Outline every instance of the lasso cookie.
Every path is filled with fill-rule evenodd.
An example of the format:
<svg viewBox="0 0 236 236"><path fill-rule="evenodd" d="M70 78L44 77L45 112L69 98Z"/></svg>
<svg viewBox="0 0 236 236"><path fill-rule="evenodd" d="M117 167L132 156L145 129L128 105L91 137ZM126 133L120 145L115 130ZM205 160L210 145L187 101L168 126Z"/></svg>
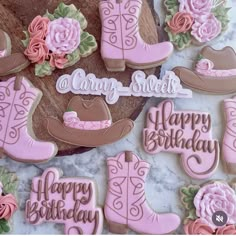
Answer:
<svg viewBox="0 0 236 236"><path fill-rule="evenodd" d="M226 235L236 235L236 201L235 184L229 185L228 183L219 181L212 181L201 186L195 185L190 185L186 187L181 188L180 192L181 196L181 200L185 208L187 215L186 219L184 221L184 230L187 235Z"/></svg>
<svg viewBox="0 0 236 236"><path fill-rule="evenodd" d="M16 197L17 187L18 182L16 174L10 172L6 169L4 167L0 167L0 234L6 234L10 232L11 231L12 219L14 214L17 210L18 209L18 205Z"/></svg>
<svg viewBox="0 0 236 236"><path fill-rule="evenodd" d="M151 154L159 153L162 151L176 153L180 155L182 164L185 171L191 177L198 179L204 179L209 177L213 174L217 167L219 162L219 145L218 141L212 139L211 128L211 118L210 114L201 112L191 111L175 111L173 101L169 100L165 100L156 107L150 108L147 114L146 126L143 132L143 144L145 151Z"/></svg>
<svg viewBox="0 0 236 236"><path fill-rule="evenodd" d="M226 7L226 0L197 0L165 0L164 3L167 11L166 20L166 27L165 29L168 34L170 40L175 46L179 51L191 45L192 43L197 45L201 45L210 41L211 41L218 36L227 29L229 21L228 11L231 9Z"/></svg>
<svg viewBox="0 0 236 236"><path fill-rule="evenodd" d="M27 222L34 225L42 224L44 222L51 222L65 225L64 230L65 234L84 234L88 235L93 234L101 234L103 227L103 216L102 209L96 206L96 192L95 183L91 180L87 178L62 178L62 172L55 168L49 168L39 177L35 177L32 182L30 198L26 203L26 208L25 213Z"/></svg>
<svg viewBox="0 0 236 236"><path fill-rule="evenodd" d="M226 94L235 92L236 82L236 54L233 48L229 47L226 47L221 50L216 50L210 47L211 46L207 46L202 49L200 53L194 70L193 71L183 67L177 67L173 69L173 70L180 79L184 85L196 90L213 94Z"/></svg>
<svg viewBox="0 0 236 236"><path fill-rule="evenodd" d="M88 56L97 49L97 44L94 37L84 30L87 28L87 21L83 14L73 4L69 5L62 3L61 2L52 14L47 11L43 17L39 16L35 17L29 26L27 31L24 31L26 39L22 41L25 47L26 47L25 54L31 62L35 64L35 75L42 77L50 75L56 68L61 69L72 66L79 61L81 57L86 57Z"/></svg>
<svg viewBox="0 0 236 236"><path fill-rule="evenodd" d="M106 219L109 225L109 231L116 234L125 234L130 229L138 233L145 234L165 234L170 233L177 229L180 223L180 217L173 213L159 214L153 211L148 204L145 195L145 180L150 168L150 164L142 160L136 155L129 151L121 153L114 157L107 158L108 174L108 187L104 211Z"/></svg>
<svg viewBox="0 0 236 236"><path fill-rule="evenodd" d="M59 120L55 118L47 118L47 129L50 135L59 140L67 143L79 146L88 147L97 147L103 145L112 143L117 141L121 139L127 135L133 129L134 125L133 121L129 119L123 119L113 123L110 112L108 107L102 98L96 98L92 100L83 100L81 97L77 96L70 101L67 111L63 114L63 123Z"/></svg>
<svg viewBox="0 0 236 236"><path fill-rule="evenodd" d="M34 163L47 161L56 155L57 151L57 146L53 143L36 140L32 129L32 115L42 96L41 91L33 87L31 83L25 77L14 77L4 82L0 82L0 132L0 154L5 154L14 160L21 162Z"/></svg>

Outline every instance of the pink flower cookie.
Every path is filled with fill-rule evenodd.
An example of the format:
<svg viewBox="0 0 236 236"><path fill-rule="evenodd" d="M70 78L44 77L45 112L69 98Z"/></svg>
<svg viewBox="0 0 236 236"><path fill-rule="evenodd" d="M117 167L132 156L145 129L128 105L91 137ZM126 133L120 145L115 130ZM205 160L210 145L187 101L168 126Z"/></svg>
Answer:
<svg viewBox="0 0 236 236"><path fill-rule="evenodd" d="M35 225L41 224L44 222L49 222L61 224L64 224L64 230L65 234L84 234L88 235L93 234L101 234L103 227L103 214L101 208L97 207L96 200L97 199L95 183L91 179L85 178L62 178L62 172L55 168L50 168L45 170L42 176L33 178L31 188L30 200L26 202L25 216L28 223Z"/></svg>
<svg viewBox="0 0 236 236"><path fill-rule="evenodd" d="M200 234L204 235L227 234L235 234L236 230L235 226L236 224L236 195L235 190L228 184L224 182L216 181L206 183L206 184L202 186L192 185L185 187L181 188L181 200L185 208L186 208L187 216L186 220L184 222L184 230L186 234L191 235L195 235Z"/></svg>
<svg viewBox="0 0 236 236"><path fill-rule="evenodd" d="M193 178L200 179L204 179L210 177L217 168L219 160L219 145L218 141L212 139L211 128L211 116L207 113L192 111L175 111L173 101L169 100L165 100L156 107L150 108L147 114L146 126L143 132L143 144L145 152L152 154L160 153L162 151L180 154L183 167L186 173Z"/></svg>
<svg viewBox="0 0 236 236"><path fill-rule="evenodd" d="M35 75L40 77L49 76L56 68L61 69L74 65L79 61L81 57L86 57L93 53L97 48L95 37L86 32L87 22L84 16L73 4L69 5L62 3L61 2L52 14L48 12L43 16L36 16L29 26L27 31L24 31L26 39L22 41L26 49L24 53L31 62L35 64Z"/></svg>

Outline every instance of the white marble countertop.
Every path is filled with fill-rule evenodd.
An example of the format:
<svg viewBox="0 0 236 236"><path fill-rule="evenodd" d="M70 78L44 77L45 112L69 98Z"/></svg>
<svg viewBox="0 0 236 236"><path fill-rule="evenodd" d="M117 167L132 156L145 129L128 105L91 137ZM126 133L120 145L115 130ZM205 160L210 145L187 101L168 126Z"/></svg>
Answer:
<svg viewBox="0 0 236 236"><path fill-rule="evenodd" d="M84 176L96 179L99 189L98 204L103 205L105 200L107 175L106 174L106 157L114 156L120 152L127 150L131 150L147 161L151 164L151 169L148 176L146 186L146 196L152 208L159 212L175 212L184 218L184 210L181 205L178 192L181 186L192 183L203 183L203 181L196 181L187 176L180 165L179 156L172 154L162 153L155 155L149 155L144 152L141 144L142 140L142 130L144 126L146 110L150 107L158 104L159 99L151 99L145 107L144 111L140 115L135 123L135 128L133 132L124 139L114 144L101 147L90 151L84 154L65 157L55 158L46 164L36 165L29 165L17 163L8 159L0 160L0 164L5 166L16 172L20 180L19 187L19 191L20 211L17 212L14 217L13 234L59 234L63 233L63 226L58 224L45 223L38 226L33 226L26 223L24 217L25 202L29 197L30 186L32 177L41 175L43 170L49 167L58 167L63 170L65 176ZM175 99L176 109L191 109L210 112L213 120L213 137L221 141L223 133L224 122L223 118L222 101L226 98L232 97L231 95L225 96L213 96L196 93L193 93L193 99ZM227 45L231 45L236 51L236 0L230 0L228 4L232 8L230 12L231 22L228 31L211 43L217 50ZM192 47L181 52L175 52L168 62L163 66L162 71L169 70L176 66L182 65L191 68L194 61L201 48ZM222 163L220 163L219 168L211 179L217 179L230 180L235 176L230 176L223 172ZM155 8L159 15L162 22L164 18L164 11L161 0L154 0ZM104 233L108 233L106 224L104 224ZM177 233L183 233L181 225Z"/></svg>

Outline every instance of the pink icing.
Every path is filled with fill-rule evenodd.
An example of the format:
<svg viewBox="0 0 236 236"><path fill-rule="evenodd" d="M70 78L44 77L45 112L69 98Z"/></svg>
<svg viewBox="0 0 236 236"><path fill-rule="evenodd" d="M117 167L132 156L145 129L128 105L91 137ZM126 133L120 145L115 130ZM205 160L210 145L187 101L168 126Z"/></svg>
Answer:
<svg viewBox="0 0 236 236"><path fill-rule="evenodd" d="M101 52L102 58L107 59L119 59L129 61L130 64L133 63L137 66L139 63L140 70L144 63L146 67L153 67L154 64L158 62L165 61L172 53L174 49L172 43L168 42L164 42L158 43L151 45L144 42L139 32L139 19L142 7L142 1L119 1L119 5L114 1L99 1L100 14L102 25Z"/></svg>
<svg viewBox="0 0 236 236"><path fill-rule="evenodd" d="M194 221L193 220L189 220L184 226L184 231L186 235L210 235L214 234L214 230L202 220L200 219L198 219Z"/></svg>
<svg viewBox="0 0 236 236"><path fill-rule="evenodd" d="M0 124L1 129L0 136L0 148L11 157L15 160L25 162L40 162L48 160L54 156L57 150L57 148L54 143L38 141L31 137L32 130L28 131L28 127L30 127L31 120L32 106L35 106L35 102L38 101L41 94L40 90L34 88L30 82L26 78L22 78L22 80L19 84L20 89L15 91L14 87L16 82L16 78L14 77L5 82L1 82L0 91Z"/></svg>
<svg viewBox="0 0 236 236"><path fill-rule="evenodd" d="M146 127L143 132L143 143L145 151L151 154L159 153L162 151L180 154L183 167L187 174L192 177L198 179L204 179L209 177L213 174L217 167L219 162L219 145L218 141L212 138L211 127L211 116L207 113L192 111L175 111L173 101L169 100L165 100L156 107L150 108L147 115Z"/></svg>
<svg viewBox="0 0 236 236"><path fill-rule="evenodd" d="M212 14L211 13L208 17L202 16L201 18L195 19L195 21L192 27L191 35L197 40L202 43L208 42L217 37L221 32L222 26L221 27L221 22Z"/></svg>
<svg viewBox="0 0 236 236"><path fill-rule="evenodd" d="M151 209L145 197L145 182L150 168L150 164L142 160L136 155L130 152L123 152L114 157L107 158L108 174L108 190L107 192L104 210L105 216L108 222L113 222L117 224L124 225L136 232L143 234L164 234L171 233L178 228L180 224L180 220L179 216L173 213L159 214Z"/></svg>
<svg viewBox="0 0 236 236"><path fill-rule="evenodd" d="M216 234L217 235L236 235L236 229L235 225L227 225L227 226L220 228L217 229Z"/></svg>
<svg viewBox="0 0 236 236"><path fill-rule="evenodd" d="M187 12L191 14L194 18L197 18L203 15L209 15L213 6L213 1L211 0L179 0L180 5L179 10L181 12Z"/></svg>
<svg viewBox="0 0 236 236"><path fill-rule="evenodd" d="M171 20L172 21L167 22L168 25L172 32L176 34L183 33L181 32L185 33L189 30L191 29L193 22L193 18L190 13L184 12L177 12L173 17Z"/></svg>
<svg viewBox="0 0 236 236"><path fill-rule="evenodd" d="M78 47L80 43L80 31L81 33L80 25L79 21L69 18L60 18L50 22L48 28L48 34L46 38L46 44L49 50L50 50L54 53L59 54L69 54L76 50Z"/></svg>
<svg viewBox="0 0 236 236"><path fill-rule="evenodd" d="M29 32L31 38L35 37L39 39L44 39L46 36L48 28L48 25L50 21L47 17L36 16L31 23L28 28L28 32Z"/></svg>
<svg viewBox="0 0 236 236"><path fill-rule="evenodd" d="M103 227L103 213L100 207L97 207L96 200L97 199L95 182L88 178L61 178L62 172L55 168L49 168L44 171L42 176L33 178L31 188L30 199L26 203L26 209L25 211L26 219L30 224L37 225L46 222L64 224L65 226L64 230L65 234L84 234L88 235L95 234L101 234Z"/></svg>
<svg viewBox="0 0 236 236"><path fill-rule="evenodd" d="M228 220L227 224L235 224L236 222L236 195L233 189L227 184L219 182L215 182L215 183L205 185L199 190L194 199L194 204L196 208L196 215L200 218L205 220L208 225L214 228L216 227L212 221L212 217L215 212L219 211L223 211L227 214L228 218Z"/></svg>
<svg viewBox="0 0 236 236"><path fill-rule="evenodd" d="M222 77L235 76L236 74L236 69L224 70L214 70L214 63L211 61L207 59L201 59L196 65L196 70L199 74L207 76L216 77Z"/></svg>
<svg viewBox="0 0 236 236"><path fill-rule="evenodd" d="M9 220L17 209L18 208L16 199L15 198L12 194L7 194L9 195L1 196L0 197L0 219L2 219Z"/></svg>
<svg viewBox="0 0 236 236"><path fill-rule="evenodd" d="M107 128L111 126L112 122L111 120L97 121L81 121L77 116L77 112L73 111L71 112L65 112L63 116L64 124L66 126L72 128L84 130L98 130Z"/></svg>
<svg viewBox="0 0 236 236"><path fill-rule="evenodd" d="M39 38L35 37L31 39L27 48L24 53L32 63L37 63L42 64L48 57L49 51L46 45L45 46L45 41Z"/></svg>
<svg viewBox="0 0 236 236"><path fill-rule="evenodd" d="M54 67L61 69L63 69L65 65L68 61L68 60L65 56L65 54L56 54L52 53L51 55L50 53L50 66L56 68Z"/></svg>
<svg viewBox="0 0 236 236"><path fill-rule="evenodd" d="M6 53L6 50L0 50L0 58L5 57Z"/></svg>

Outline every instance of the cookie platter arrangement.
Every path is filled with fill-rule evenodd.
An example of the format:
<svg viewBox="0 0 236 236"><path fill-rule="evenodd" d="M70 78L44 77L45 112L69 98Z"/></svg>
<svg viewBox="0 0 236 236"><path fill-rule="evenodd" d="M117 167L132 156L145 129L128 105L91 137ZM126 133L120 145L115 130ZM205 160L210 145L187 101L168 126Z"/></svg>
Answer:
<svg viewBox="0 0 236 236"><path fill-rule="evenodd" d="M222 164L225 174L236 176L236 133L235 126L236 96L236 52L232 45L226 45L220 49L214 47L214 42L225 35L230 26L229 15L230 11L234 11L225 0L161 0L165 14L165 19L160 19L153 9L153 1L146 0L46 1L17 1L7 0L4 4L0 3L0 83L0 166L0 234L16 233L14 219L17 214L23 214L25 226L34 228L41 227L46 229L51 225L59 225L61 234L101 234L105 232L117 234L127 234L130 230L136 233L160 235L181 232L187 235L212 235L221 234L236 235L236 182L213 177ZM170 153L180 160L180 168L172 172L180 171L190 180L179 188L179 206L185 211L185 218L171 209L167 212L156 211L147 198L146 186L150 172L155 171L157 167L141 156L142 152L161 161L161 156L165 153ZM224 112L223 135L219 140L215 137L211 109L199 110L194 108L194 99L199 94L215 97L226 96L221 105ZM103 185L99 184L95 172L88 167L92 159L69 165L58 161L65 158L78 160L85 159L92 150L105 148L108 144L110 149L119 146L119 152L111 155L104 153L101 161L105 170L102 174ZM192 70L175 62L174 67L161 71L172 59L174 54L192 48L199 50ZM137 118L151 97L154 104L148 107L142 129L136 130ZM122 147L122 141L130 135L140 135L138 151L134 149L132 143L126 147ZM186 100L191 101L191 110L183 106ZM88 168L87 175L81 174L80 168ZM27 174L33 174L31 181L25 181ZM101 191L105 197L104 201L98 198ZM32 166L37 168L34 173L28 172ZM161 198L155 196L157 203L161 204ZM24 199L18 189L24 189ZM31 7L33 11L25 11Z"/></svg>

